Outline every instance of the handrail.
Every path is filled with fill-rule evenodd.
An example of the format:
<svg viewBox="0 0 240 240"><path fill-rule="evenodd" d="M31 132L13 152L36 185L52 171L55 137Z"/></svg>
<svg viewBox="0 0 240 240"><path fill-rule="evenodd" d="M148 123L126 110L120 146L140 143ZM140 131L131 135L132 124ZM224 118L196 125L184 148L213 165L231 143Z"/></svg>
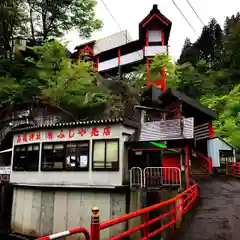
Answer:
<svg viewBox="0 0 240 240"><path fill-rule="evenodd" d="M66 236L70 236L78 233L83 233L85 237L86 240L90 240L90 235L87 229L85 228L75 228L70 230L57 233L43 237L37 238L37 240L49 240L58 239Z"/></svg>
<svg viewBox="0 0 240 240"><path fill-rule="evenodd" d="M146 240L161 233L164 230L171 227L174 233L176 228L176 224L187 211L192 207L195 202L198 195L198 186L199 185L195 184L173 198L157 204L142 209L137 211L100 223L99 218L99 210L96 206L92 209L92 213L90 231L90 235L86 228L77 228L69 230L39 238L36 240L43 240L58 239L63 237L72 235L78 233L83 233L86 240L100 240L100 236L101 230L108 228L112 226L134 218L140 216L144 215L144 223L132 228L117 235L112 237L108 238L108 240L117 240L130 235L140 230L143 236L140 240ZM164 213L153 219L150 219L149 213L160 208L169 205L172 209ZM171 218L166 224L151 232L149 227L154 223L160 222L167 217Z"/></svg>
<svg viewBox="0 0 240 240"><path fill-rule="evenodd" d="M207 165L203 164L205 163L202 164L205 169L211 174L212 172L212 161L210 157L207 157L202 154L203 153L196 152L197 155L201 157L201 158L207 162Z"/></svg>
<svg viewBox="0 0 240 240"><path fill-rule="evenodd" d="M232 176L235 177L240 177L240 162L231 162L233 163L229 163L227 166L227 174Z"/></svg>
<svg viewBox="0 0 240 240"><path fill-rule="evenodd" d="M144 216L144 223L140 225L121 233L116 236L110 237L109 240L113 240L122 239L123 237L130 236L131 234L140 230L143 230L143 236L140 240L145 240L158 234L171 226L174 231L176 223L191 207L196 200L198 193L198 186L199 185L195 184L180 194L175 197L171 199L154 205L149 207L144 208L135 212L134 212L100 223L99 229L100 231L104 229L108 228L112 226L134 218L140 216ZM171 210L153 219L149 219L149 213L160 208L169 205L171 206ZM171 217L171 220L163 226L156 230L150 233L149 228L153 223L160 222L160 220L164 219L167 217ZM178 203L176 202L182 199L182 202Z"/></svg>

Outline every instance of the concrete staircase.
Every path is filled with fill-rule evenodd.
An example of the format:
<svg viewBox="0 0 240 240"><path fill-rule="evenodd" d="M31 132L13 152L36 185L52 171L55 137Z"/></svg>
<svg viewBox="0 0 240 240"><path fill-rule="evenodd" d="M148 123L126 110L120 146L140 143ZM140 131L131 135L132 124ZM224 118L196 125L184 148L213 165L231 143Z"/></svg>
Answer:
<svg viewBox="0 0 240 240"><path fill-rule="evenodd" d="M197 157L193 157L192 155L191 160L191 169L190 174L191 172L191 178L194 180L206 179L207 178L210 176L209 172L201 165L199 159Z"/></svg>

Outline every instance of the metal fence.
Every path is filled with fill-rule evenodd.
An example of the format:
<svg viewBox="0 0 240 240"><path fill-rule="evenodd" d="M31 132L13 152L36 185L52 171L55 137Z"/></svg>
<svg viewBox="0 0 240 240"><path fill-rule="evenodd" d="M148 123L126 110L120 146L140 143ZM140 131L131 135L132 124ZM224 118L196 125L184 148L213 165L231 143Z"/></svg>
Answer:
<svg viewBox="0 0 240 240"><path fill-rule="evenodd" d="M179 188L182 184L181 177L181 172L180 168L174 167L146 167L143 171L141 168L137 167L133 167L130 171L130 187L158 188L162 186L179 186Z"/></svg>

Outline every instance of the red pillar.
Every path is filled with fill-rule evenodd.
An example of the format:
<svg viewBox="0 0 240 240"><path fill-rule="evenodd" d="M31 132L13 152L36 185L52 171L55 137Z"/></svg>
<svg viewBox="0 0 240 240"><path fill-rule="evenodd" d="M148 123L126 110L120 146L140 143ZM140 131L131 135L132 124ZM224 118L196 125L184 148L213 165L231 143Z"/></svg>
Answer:
<svg viewBox="0 0 240 240"><path fill-rule="evenodd" d="M189 154L189 150L187 145L185 148L185 167L186 183L186 188L189 188L190 186L190 168L189 159L190 161Z"/></svg>
<svg viewBox="0 0 240 240"><path fill-rule="evenodd" d="M214 138L214 129L212 125L212 123L211 121L208 125L209 131L209 136L210 138Z"/></svg>

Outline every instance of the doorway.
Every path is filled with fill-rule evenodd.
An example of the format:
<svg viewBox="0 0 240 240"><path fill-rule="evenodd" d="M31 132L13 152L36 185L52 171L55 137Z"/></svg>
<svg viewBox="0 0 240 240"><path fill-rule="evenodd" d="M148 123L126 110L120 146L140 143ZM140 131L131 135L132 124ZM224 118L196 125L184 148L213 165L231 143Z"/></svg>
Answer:
<svg viewBox="0 0 240 240"><path fill-rule="evenodd" d="M234 162L234 155L232 150L219 150L220 166L220 173L224 173L224 175L227 171L227 169L230 163Z"/></svg>
<svg viewBox="0 0 240 240"><path fill-rule="evenodd" d="M138 167L142 169L143 170L147 167L161 167L162 165L162 152L160 151L149 151L151 150L139 151L129 150L128 158L129 160L129 170L134 167Z"/></svg>

